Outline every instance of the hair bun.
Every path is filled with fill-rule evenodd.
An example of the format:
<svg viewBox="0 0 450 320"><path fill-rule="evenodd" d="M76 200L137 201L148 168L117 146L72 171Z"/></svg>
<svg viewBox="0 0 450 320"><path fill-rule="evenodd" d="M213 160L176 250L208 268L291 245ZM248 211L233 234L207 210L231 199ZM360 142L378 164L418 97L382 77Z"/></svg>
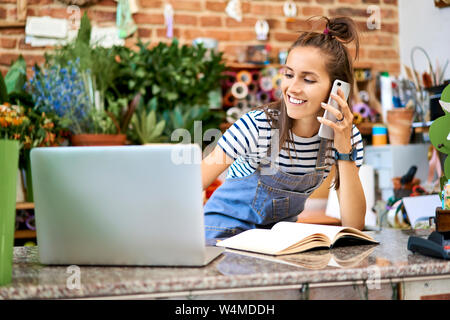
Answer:
<svg viewBox="0 0 450 320"><path fill-rule="evenodd" d="M340 40L344 43L348 43L354 41L358 41L357 27L355 23L351 18L347 17L338 17L329 19L329 18L324 17L327 21L326 25L326 29L328 29L328 34L335 37Z"/></svg>

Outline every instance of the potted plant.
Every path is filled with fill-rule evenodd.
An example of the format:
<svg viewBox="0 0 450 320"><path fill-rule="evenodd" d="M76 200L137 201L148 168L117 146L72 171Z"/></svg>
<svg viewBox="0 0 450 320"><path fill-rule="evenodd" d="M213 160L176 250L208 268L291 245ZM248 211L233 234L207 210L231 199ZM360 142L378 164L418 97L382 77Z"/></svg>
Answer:
<svg viewBox="0 0 450 320"><path fill-rule="evenodd" d="M122 97L119 90L115 88L114 82L117 76L119 66L115 57L115 50L91 44L91 24L85 12L82 19L77 38L73 41L45 55L46 62L44 68L35 68L35 78L30 82L31 92L35 93L36 108L44 111L52 108L61 118L63 123L72 133L71 141L73 145L116 145L125 144L127 129L136 105L136 95ZM64 93L58 96L57 92Z"/></svg>
<svg viewBox="0 0 450 320"><path fill-rule="evenodd" d="M138 108L132 117L131 124L132 129L131 132L134 136L134 139L138 141L141 144L146 144L157 143L162 141L162 134L165 127L165 120L163 119L157 122L156 109L156 98L153 98L149 103L148 109L141 103L138 104Z"/></svg>
<svg viewBox="0 0 450 320"><path fill-rule="evenodd" d="M184 45L180 46L176 38L170 45L163 42L152 48L139 40L137 44L138 51L122 48L116 50L117 59L120 66L120 75L117 79L116 86L126 92L138 92L142 94L144 105L150 108L150 100L155 99L154 108L157 118L165 120L165 126L161 140L168 143L172 133L176 128L183 128L193 132L193 124L195 120L202 121L203 132L209 128L218 128L225 118L224 112L220 110L213 110L208 107L209 92L216 90L220 86L220 81L223 77L222 73L225 69L225 65L222 61L222 53L209 52L201 44L194 46Z"/></svg>

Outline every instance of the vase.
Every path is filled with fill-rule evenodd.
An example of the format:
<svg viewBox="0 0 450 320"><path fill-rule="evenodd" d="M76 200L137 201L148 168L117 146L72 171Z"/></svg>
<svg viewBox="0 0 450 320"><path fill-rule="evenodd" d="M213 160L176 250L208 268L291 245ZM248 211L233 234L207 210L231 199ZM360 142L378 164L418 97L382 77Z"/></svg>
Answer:
<svg viewBox="0 0 450 320"><path fill-rule="evenodd" d="M110 146L125 145L126 139L126 134L76 134L71 137L71 142L73 146Z"/></svg>
<svg viewBox="0 0 450 320"><path fill-rule="evenodd" d="M0 226L0 286L10 283L12 278L12 267L15 225L16 193L16 187L19 158L19 142L15 140L10 140L0 139Z"/></svg>
<svg viewBox="0 0 450 320"><path fill-rule="evenodd" d="M414 116L414 110L407 108L396 108L398 109L387 110L387 123L388 129L389 143L393 145L405 145L409 143L412 131L412 124Z"/></svg>

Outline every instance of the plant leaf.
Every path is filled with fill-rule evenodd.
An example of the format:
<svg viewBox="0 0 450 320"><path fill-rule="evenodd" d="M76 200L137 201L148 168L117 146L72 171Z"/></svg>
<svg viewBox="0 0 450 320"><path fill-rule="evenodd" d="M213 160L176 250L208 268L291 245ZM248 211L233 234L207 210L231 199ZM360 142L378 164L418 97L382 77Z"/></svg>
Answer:
<svg viewBox="0 0 450 320"><path fill-rule="evenodd" d="M2 73L0 71L0 103L3 103L8 101L8 96L6 86Z"/></svg>

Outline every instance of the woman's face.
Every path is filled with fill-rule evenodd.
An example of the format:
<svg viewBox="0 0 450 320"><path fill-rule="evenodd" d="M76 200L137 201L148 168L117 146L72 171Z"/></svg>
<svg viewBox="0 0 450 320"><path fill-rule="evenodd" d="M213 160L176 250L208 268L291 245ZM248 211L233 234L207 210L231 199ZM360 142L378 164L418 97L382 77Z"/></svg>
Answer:
<svg viewBox="0 0 450 320"><path fill-rule="evenodd" d="M282 69L283 76L281 86L283 98L286 106L288 116L293 119L299 119L314 118L315 122L318 115L324 113L320 103L328 100L328 96L331 85L330 79L325 67L325 58L322 54L319 49L312 47L296 47L290 51L286 61L286 65Z"/></svg>

